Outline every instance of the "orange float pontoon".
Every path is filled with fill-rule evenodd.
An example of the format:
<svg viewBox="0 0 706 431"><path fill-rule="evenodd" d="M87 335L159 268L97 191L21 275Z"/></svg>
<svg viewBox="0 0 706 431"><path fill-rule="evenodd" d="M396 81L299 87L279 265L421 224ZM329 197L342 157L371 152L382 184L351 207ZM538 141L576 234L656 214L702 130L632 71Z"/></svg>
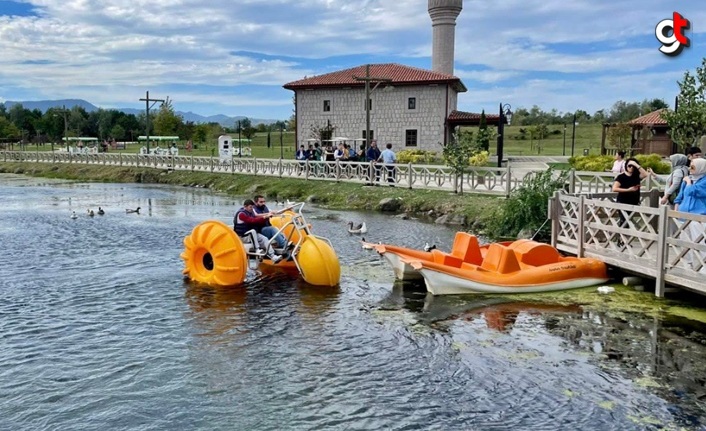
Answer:
<svg viewBox="0 0 706 431"><path fill-rule="evenodd" d="M390 259L387 255L390 251L387 246L379 245L375 246L378 252L392 261L397 260L396 275L400 272L403 277L415 270L424 278L427 290L434 295L474 293L501 293L542 292L584 287L606 282L608 278L606 265L601 261L589 258L562 257L555 248L550 245L529 240L518 240L513 242L497 243L480 246L476 237L465 232L457 232L452 253L445 253L438 250L432 250L427 253L418 251L405 255L398 251L395 258Z"/></svg>

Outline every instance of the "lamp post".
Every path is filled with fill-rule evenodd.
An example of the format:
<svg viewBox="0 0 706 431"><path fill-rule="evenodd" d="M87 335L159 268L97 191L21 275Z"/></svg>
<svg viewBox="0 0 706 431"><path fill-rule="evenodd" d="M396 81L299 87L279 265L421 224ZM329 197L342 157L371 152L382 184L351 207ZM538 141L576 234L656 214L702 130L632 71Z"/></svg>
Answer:
<svg viewBox="0 0 706 431"><path fill-rule="evenodd" d="M370 134L370 114L371 102L370 97L373 91L377 88L380 83L388 83L392 82L392 79L386 78L376 78L370 76L370 65L366 64L366 73L365 77L359 77L353 76L353 79L357 81L363 81L365 84L365 100L366 122L366 131L365 135L366 143L366 151L370 146L371 139ZM375 85L371 90L370 83L375 81Z"/></svg>
<svg viewBox="0 0 706 431"><path fill-rule="evenodd" d="M566 123L564 123L563 138L563 143L562 156L565 156L566 150L566 132L567 126L566 128Z"/></svg>
<svg viewBox="0 0 706 431"><path fill-rule="evenodd" d="M498 159L497 164L498 168L502 167L503 154L504 138L504 127L506 120L509 126L512 116L511 105L499 103L499 107L498 131L497 144L497 155Z"/></svg>
<svg viewBox="0 0 706 431"><path fill-rule="evenodd" d="M571 150L571 154L572 158L574 156L575 140L576 119L576 113L574 113L573 118L572 135Z"/></svg>
<svg viewBox="0 0 706 431"><path fill-rule="evenodd" d="M146 91L146 98L142 99L138 99L141 101L145 101L146 105L146 132L147 152L149 155L149 142L150 120L149 114L150 108L157 102L161 102L162 104L166 101L162 99L150 99L149 95L149 91ZM153 102L151 106L150 102Z"/></svg>
<svg viewBox="0 0 706 431"><path fill-rule="evenodd" d="M280 158L283 159L283 124L280 124Z"/></svg>
<svg viewBox="0 0 706 431"><path fill-rule="evenodd" d="M238 132L239 150L239 158L243 157L242 156L242 151L241 132L241 123L239 119L238 121Z"/></svg>

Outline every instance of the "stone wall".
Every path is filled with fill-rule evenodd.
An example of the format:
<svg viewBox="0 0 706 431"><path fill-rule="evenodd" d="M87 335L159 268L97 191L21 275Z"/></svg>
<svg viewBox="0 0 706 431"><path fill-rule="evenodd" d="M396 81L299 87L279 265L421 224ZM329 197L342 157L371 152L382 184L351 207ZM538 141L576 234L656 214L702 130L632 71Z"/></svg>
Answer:
<svg viewBox="0 0 706 431"><path fill-rule="evenodd" d="M441 151L440 143L444 143L445 119L451 111L457 108L457 93L453 88L442 85L396 86L392 88L386 88L381 85L371 93L372 107L370 111L370 128L381 147L390 141L396 151L405 149L406 130L417 130L418 139L417 146L412 148L436 151ZM311 126L318 128L326 128L328 120L334 130L332 137L362 138L366 129L365 92L363 88L339 88L341 89L302 90L297 91L297 145L306 144L306 140L318 137L312 135ZM416 109L408 109L408 98L416 98ZM324 112L324 100L330 100L330 111Z"/></svg>

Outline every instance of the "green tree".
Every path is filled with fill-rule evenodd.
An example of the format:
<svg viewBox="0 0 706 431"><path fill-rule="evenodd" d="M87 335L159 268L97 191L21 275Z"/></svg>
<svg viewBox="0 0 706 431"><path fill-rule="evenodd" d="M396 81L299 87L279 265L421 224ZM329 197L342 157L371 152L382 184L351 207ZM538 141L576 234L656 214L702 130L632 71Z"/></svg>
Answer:
<svg viewBox="0 0 706 431"><path fill-rule="evenodd" d="M179 115L176 114L171 100L167 97L166 101L162 104L153 121L154 123L154 131L157 136L167 136L176 135L179 129L183 124L183 118Z"/></svg>
<svg viewBox="0 0 706 431"><path fill-rule="evenodd" d="M607 139L610 145L614 148L621 150L629 150L631 146L632 127L626 123L620 123L609 128L607 135Z"/></svg>
<svg viewBox="0 0 706 431"><path fill-rule="evenodd" d="M125 133L126 133L124 128L118 124L117 124L112 127L112 128L109 133L112 138L116 140L124 140L125 138Z"/></svg>
<svg viewBox="0 0 706 431"><path fill-rule="evenodd" d="M21 135L21 131L12 123L8 119L3 116L0 116L0 138L19 138Z"/></svg>
<svg viewBox="0 0 706 431"><path fill-rule="evenodd" d="M455 178L454 193L463 194L463 176L464 172L470 165L470 159L478 151L477 142L472 131L459 128L453 135L452 140L445 146L442 153L445 164L450 167Z"/></svg>
<svg viewBox="0 0 706 431"><path fill-rule="evenodd" d="M678 81L680 91L677 97L678 106L673 110L668 109L662 114L662 118L666 121L670 129L669 133L672 139L682 150L697 143L701 136L706 135L706 58L703 58L701 67L696 67L696 74L692 75L689 71L685 72L683 80Z"/></svg>

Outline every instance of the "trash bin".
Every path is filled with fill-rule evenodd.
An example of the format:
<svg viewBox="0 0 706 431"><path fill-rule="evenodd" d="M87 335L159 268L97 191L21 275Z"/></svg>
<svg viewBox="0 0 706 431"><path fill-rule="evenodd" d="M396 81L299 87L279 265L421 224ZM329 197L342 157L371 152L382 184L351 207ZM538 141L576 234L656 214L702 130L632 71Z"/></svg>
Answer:
<svg viewBox="0 0 706 431"><path fill-rule="evenodd" d="M583 149L583 154L584 156L588 156L589 154L589 149Z"/></svg>

